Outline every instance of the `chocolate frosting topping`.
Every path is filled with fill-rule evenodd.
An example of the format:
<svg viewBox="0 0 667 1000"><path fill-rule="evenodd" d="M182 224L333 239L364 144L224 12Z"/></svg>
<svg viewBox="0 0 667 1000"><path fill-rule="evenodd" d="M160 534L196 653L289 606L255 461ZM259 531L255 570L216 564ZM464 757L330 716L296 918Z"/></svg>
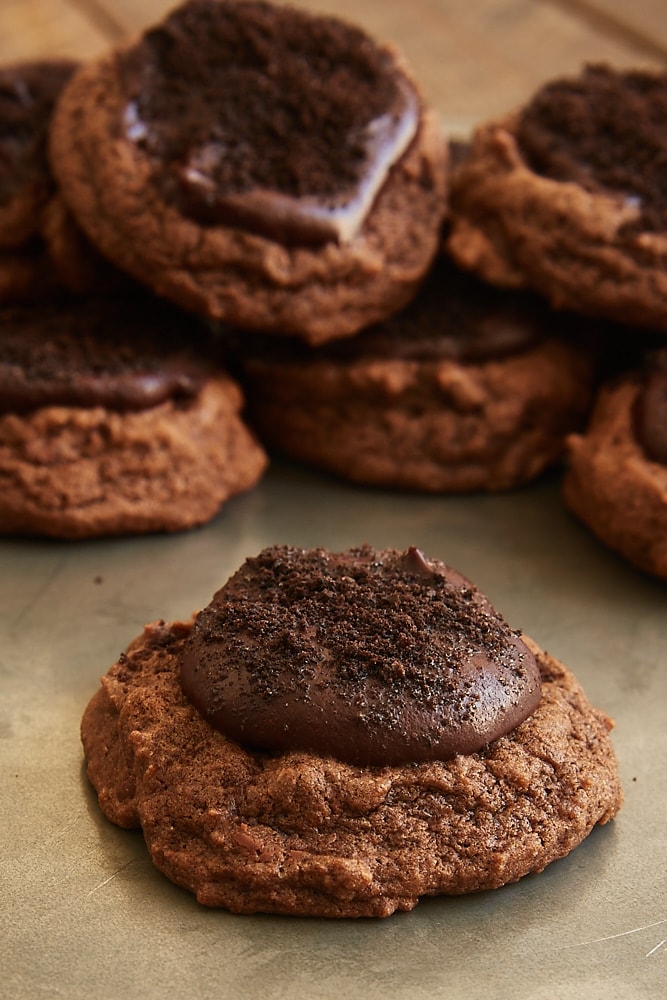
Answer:
<svg viewBox="0 0 667 1000"><path fill-rule="evenodd" d="M656 231L667 229L667 74L638 71L618 72L604 66L588 66L580 78L558 80L542 88L525 110L520 121L517 136L520 148L532 169L538 173L559 181L574 181L590 191L603 190L617 195L638 206L639 220L625 224L624 232L631 228Z"/></svg>
<svg viewBox="0 0 667 1000"><path fill-rule="evenodd" d="M220 3L215 0L190 0L121 57L118 65L126 96L123 132L155 161L155 178L163 193L180 211L202 224L237 226L288 244L321 244L328 241L349 241L357 234L389 170L413 140L419 123L419 99L409 80L399 71L393 56L356 28L339 21L261 2Z"/></svg>
<svg viewBox="0 0 667 1000"><path fill-rule="evenodd" d="M651 460L667 467L667 348L652 353L647 360L643 373L642 385L636 399L633 413L635 434L644 451Z"/></svg>
<svg viewBox="0 0 667 1000"><path fill-rule="evenodd" d="M361 766L383 766L438 759L474 752L515 728L536 709L541 694L539 671L532 654L474 585L442 563L426 559L418 549L378 551L366 546L340 554L275 546L248 560L196 618L181 659L181 684L186 695L211 724L242 745L269 752L309 751Z"/></svg>
<svg viewBox="0 0 667 1000"><path fill-rule="evenodd" d="M46 143L49 122L55 102L62 88L77 66L74 62L53 60L18 64L0 70L0 203L6 202L26 186L41 186L47 196L53 186L47 162Z"/></svg>
<svg viewBox="0 0 667 1000"><path fill-rule="evenodd" d="M24 412L50 405L91 407L97 405L120 411L147 409L173 397L192 397L198 393L211 368L205 357L207 345L195 319L187 318L176 309L133 297L126 299L94 300L66 305L62 303L9 308L0 311L0 412Z"/></svg>

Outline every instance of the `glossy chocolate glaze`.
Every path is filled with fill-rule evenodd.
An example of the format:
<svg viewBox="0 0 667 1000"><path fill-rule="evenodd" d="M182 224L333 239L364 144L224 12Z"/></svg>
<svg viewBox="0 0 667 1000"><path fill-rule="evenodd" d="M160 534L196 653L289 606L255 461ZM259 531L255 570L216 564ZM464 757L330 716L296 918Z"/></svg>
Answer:
<svg viewBox="0 0 667 1000"><path fill-rule="evenodd" d="M444 564L426 559L418 549L378 551L366 546L340 554L276 546L249 560L214 597L212 603L198 615L181 657L181 684L186 695L212 725L243 746L270 752L308 751L362 766L398 765L474 752L515 728L536 709L541 691L539 672L532 654L474 585Z"/></svg>
<svg viewBox="0 0 667 1000"><path fill-rule="evenodd" d="M88 407L100 406L119 411L147 409L171 398L192 397L198 393L211 368L206 359L206 343L196 320L185 316L175 309L133 297L126 300L116 299L7 308L0 311L0 412L24 413L44 406L55 405Z"/></svg>
<svg viewBox="0 0 667 1000"><path fill-rule="evenodd" d="M201 223L242 228L290 245L350 241L359 231L390 169L410 145L419 125L419 99L409 80L398 70L393 56L356 28L336 20L259 2L221 4L211 0L193 0L151 31L117 63L126 97L122 131L154 160L156 183L182 213Z"/></svg>
<svg viewBox="0 0 667 1000"><path fill-rule="evenodd" d="M651 460L667 467L667 348L651 353L647 360L643 373L642 383L636 399L633 414L635 435L646 454Z"/></svg>
<svg viewBox="0 0 667 1000"><path fill-rule="evenodd" d="M22 63L0 69L0 204L8 201L26 186L40 186L48 194L53 184L47 162L46 143L48 128L54 104L62 88L74 71L77 64L66 60L47 60L39 62Z"/></svg>
<svg viewBox="0 0 667 1000"><path fill-rule="evenodd" d="M667 74L638 71L617 72L605 66L591 66L579 78L558 80L542 88L523 112L517 133L520 149L535 172L559 181L574 181L590 191L601 190L615 194L638 208L639 218L625 226L624 230L665 230L667 226Z"/></svg>

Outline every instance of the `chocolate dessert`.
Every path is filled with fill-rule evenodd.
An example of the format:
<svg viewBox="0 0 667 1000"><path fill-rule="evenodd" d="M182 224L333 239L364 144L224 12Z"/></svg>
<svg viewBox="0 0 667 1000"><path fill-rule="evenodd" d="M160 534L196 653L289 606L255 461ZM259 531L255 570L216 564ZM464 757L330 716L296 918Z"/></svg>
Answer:
<svg viewBox="0 0 667 1000"><path fill-rule="evenodd" d="M0 314L0 530L5 534L37 534L70 539L141 532L182 530L211 519L228 497L253 485L265 469L266 454L240 417L244 397L238 384L213 360L207 337L196 318L146 297L128 296L6 308Z"/></svg>
<svg viewBox="0 0 667 1000"><path fill-rule="evenodd" d="M528 483L561 458L565 436L583 425L591 401L596 363L592 325L571 314L556 314L535 294L495 289L464 273L440 255L415 299L404 310L352 337L313 348L293 340L222 329L221 340L235 360L249 400L249 418L267 446L362 484L432 492L499 491Z"/></svg>
<svg viewBox="0 0 667 1000"><path fill-rule="evenodd" d="M587 67L579 77L548 82L518 113L477 127L468 156L452 177L452 227L447 246L459 264L493 283L507 287L533 287L556 306L628 324L628 335L641 326L667 334L667 186L664 180L667 144L664 122L667 106L667 74L635 70L623 71L604 66Z"/></svg>
<svg viewBox="0 0 667 1000"><path fill-rule="evenodd" d="M191 622L149 624L106 675L81 721L87 771L107 818L122 826L141 828L153 862L168 878L194 893L202 904L242 913L262 912L329 917L384 916L414 907L421 896L496 888L543 868L575 847L598 824L611 820L623 801L606 714L593 708L568 670L508 625L469 580L414 548L402 552L364 546L341 553L274 546L249 559Z"/></svg>
<svg viewBox="0 0 667 1000"><path fill-rule="evenodd" d="M201 314L251 328L299 336L313 344L348 335L403 306L412 296L435 254L445 209L446 148L439 124L398 53L345 22L255 0L231 3L189 0L138 40L78 72L60 100L52 132L51 157L66 200L89 237L111 261L159 294Z"/></svg>

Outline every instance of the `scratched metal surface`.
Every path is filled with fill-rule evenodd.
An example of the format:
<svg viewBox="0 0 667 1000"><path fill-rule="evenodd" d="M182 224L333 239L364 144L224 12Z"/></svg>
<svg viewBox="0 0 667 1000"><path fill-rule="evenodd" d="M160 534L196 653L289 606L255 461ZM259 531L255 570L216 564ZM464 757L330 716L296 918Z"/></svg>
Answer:
<svg viewBox="0 0 667 1000"><path fill-rule="evenodd" d="M289 466L275 467L256 490L231 502L214 522L201 530L176 536L97 541L75 545L24 540L0 540L1 801L1 997L16 1000L50 997L149 1000L167 995L207 998L433 998L438 997L549 998L663 998L667 979L667 877L663 835L667 825L666 590L601 548L562 508L555 479L507 496L461 498L421 497L362 490ZM568 858L514 886L470 897L423 900L414 912L378 921L337 922L269 917L241 917L201 908L190 895L173 886L150 865L140 833L119 830L104 820L83 774L78 720L100 677L147 620L183 617L202 606L245 556L275 542L340 549L366 541L379 546L417 546L457 567L480 585L515 626L520 626L577 672L592 700L617 718L615 739L627 803L614 823L598 830Z"/></svg>

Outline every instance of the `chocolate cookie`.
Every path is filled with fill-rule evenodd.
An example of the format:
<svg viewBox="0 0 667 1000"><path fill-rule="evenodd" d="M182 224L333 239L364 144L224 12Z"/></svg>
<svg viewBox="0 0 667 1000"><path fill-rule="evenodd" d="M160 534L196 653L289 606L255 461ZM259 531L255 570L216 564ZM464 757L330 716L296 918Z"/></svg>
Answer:
<svg viewBox="0 0 667 1000"><path fill-rule="evenodd" d="M64 289L79 292L116 287L122 284L120 276L92 247L74 222L61 199L49 166L47 154L47 138L54 106L63 88L77 68L77 63L67 60L41 60L0 68L0 303L17 302L52 296Z"/></svg>
<svg viewBox="0 0 667 1000"><path fill-rule="evenodd" d="M634 372L616 380L601 391L586 433L572 436L568 441L569 465L563 484L565 501L570 509L606 544L641 569L667 580L667 349L652 353L641 372Z"/></svg>
<svg viewBox="0 0 667 1000"><path fill-rule="evenodd" d="M0 527L2 534L31 533L71 539L138 532L182 530L201 523L215 515L226 498L253 485L265 468L265 454L241 419L242 393L237 383L205 357L205 341L196 321L156 302L136 298L84 300L75 307L58 304L3 309L0 313Z"/></svg>
<svg viewBox="0 0 667 1000"><path fill-rule="evenodd" d="M441 257L413 302L401 312L351 338L315 348L274 338L236 336L242 375L249 401L249 418L265 443L295 457L360 483L427 491L501 490L525 484L561 457L566 434L580 427L588 411L595 367L584 324L572 316L557 316L538 297L525 292L499 291L461 272Z"/></svg>
<svg viewBox="0 0 667 1000"><path fill-rule="evenodd" d="M579 78L559 80L545 86L523 110L498 123L486 124L477 130L468 159L452 177L452 230L448 246L457 261L493 283L516 287L528 285L547 295L554 305L667 332L667 185L665 167L667 155L667 73L616 71L604 66L588 67Z"/></svg>
<svg viewBox="0 0 667 1000"><path fill-rule="evenodd" d="M570 672L508 626L479 591L456 572L413 549L377 551L367 546L340 554L277 546L248 561L192 622L148 625L103 679L82 720L82 736L89 774L107 818L124 827L141 827L154 864L173 881L195 893L201 903L242 913L265 912L333 917L380 916L414 908L420 896L495 888L537 871L574 848L596 825L612 819L623 800L606 715L591 706Z"/></svg>
<svg viewBox="0 0 667 1000"><path fill-rule="evenodd" d="M347 335L406 304L435 254L444 207L446 148L437 122L396 53L343 22L261 2L220 3L215 0L190 0L134 44L80 70L62 95L53 124L51 151L54 168L69 205L87 234L109 259L160 294L202 314L248 327L296 334L314 343Z"/></svg>

